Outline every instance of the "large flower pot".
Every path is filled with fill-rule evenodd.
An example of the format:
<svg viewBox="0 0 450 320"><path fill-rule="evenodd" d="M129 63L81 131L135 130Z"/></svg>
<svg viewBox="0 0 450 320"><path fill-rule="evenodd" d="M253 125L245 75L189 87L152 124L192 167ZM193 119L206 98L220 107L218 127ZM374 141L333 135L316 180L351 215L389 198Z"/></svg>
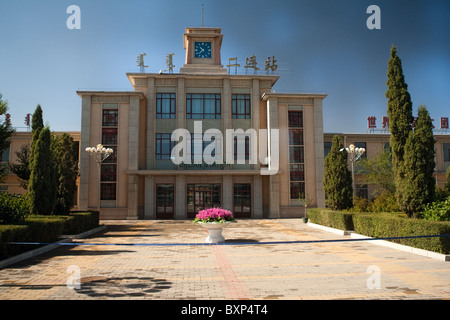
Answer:
<svg viewBox="0 0 450 320"><path fill-rule="evenodd" d="M227 226L230 222L219 223L215 222L202 222L204 223L200 223L203 227L207 229L209 234L205 241L208 243L220 243L225 241L225 239L222 234L223 228Z"/></svg>

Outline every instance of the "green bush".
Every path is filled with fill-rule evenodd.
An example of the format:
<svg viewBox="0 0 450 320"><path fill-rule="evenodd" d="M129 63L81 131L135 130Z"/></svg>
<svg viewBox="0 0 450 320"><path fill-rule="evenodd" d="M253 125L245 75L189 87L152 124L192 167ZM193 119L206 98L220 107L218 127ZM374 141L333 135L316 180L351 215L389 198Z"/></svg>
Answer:
<svg viewBox="0 0 450 320"><path fill-rule="evenodd" d="M370 203L368 212L400 212L398 204L397 199L394 193L386 191L383 191L375 197Z"/></svg>
<svg viewBox="0 0 450 320"><path fill-rule="evenodd" d="M53 216L44 216L46 217L38 216L31 216L26 219L26 224L28 227L28 241L46 243L54 242L59 240L59 236L63 233L65 223L65 219L60 218Z"/></svg>
<svg viewBox="0 0 450 320"><path fill-rule="evenodd" d="M71 219L67 221L66 226L65 224L64 234L68 235L71 234L78 234L83 232L89 230L93 229L99 226L99 213L96 211L89 211L87 212L72 212L69 216Z"/></svg>
<svg viewBox="0 0 450 320"><path fill-rule="evenodd" d="M342 230L353 230L353 226L352 213L336 211L329 210L325 209L320 209L312 208L308 210L308 215L310 222Z"/></svg>
<svg viewBox="0 0 450 320"><path fill-rule="evenodd" d="M28 227L25 225L0 225L0 260L16 255L25 251L29 250L29 245L23 245L7 244L7 242L24 241L27 237Z"/></svg>
<svg viewBox="0 0 450 320"><path fill-rule="evenodd" d="M29 211L29 207L28 202L26 196L17 195L13 195L6 193L0 193L0 224L22 224L25 222L25 218Z"/></svg>
<svg viewBox="0 0 450 320"><path fill-rule="evenodd" d="M421 212L420 217L423 219L435 221L450 221L450 196L447 197L447 198L442 201L436 201L426 205L423 211Z"/></svg>
<svg viewBox="0 0 450 320"><path fill-rule="evenodd" d="M354 231L359 234L377 238L414 236L450 234L450 223L446 222L439 222L401 217L399 215L374 213L371 214L362 213L353 215L353 219ZM417 238L390 240L391 241L413 247L446 254L450 252L450 237L437 237L433 238Z"/></svg>
<svg viewBox="0 0 450 320"><path fill-rule="evenodd" d="M33 215L27 216L23 225L0 225L0 259L4 259L23 252L35 249L40 245L6 244L9 242L24 242L51 243L59 240L61 235L76 234L93 229L99 225L99 215L97 211L91 212L74 212L69 215L47 215L43 216Z"/></svg>

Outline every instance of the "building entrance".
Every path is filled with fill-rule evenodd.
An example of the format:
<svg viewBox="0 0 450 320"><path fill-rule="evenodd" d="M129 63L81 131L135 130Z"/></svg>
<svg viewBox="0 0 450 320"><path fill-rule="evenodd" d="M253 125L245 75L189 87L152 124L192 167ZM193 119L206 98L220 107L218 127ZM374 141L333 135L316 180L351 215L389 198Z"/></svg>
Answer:
<svg viewBox="0 0 450 320"><path fill-rule="evenodd" d="M221 207L221 184L187 184L187 212L188 218L194 218L198 211L214 207Z"/></svg>

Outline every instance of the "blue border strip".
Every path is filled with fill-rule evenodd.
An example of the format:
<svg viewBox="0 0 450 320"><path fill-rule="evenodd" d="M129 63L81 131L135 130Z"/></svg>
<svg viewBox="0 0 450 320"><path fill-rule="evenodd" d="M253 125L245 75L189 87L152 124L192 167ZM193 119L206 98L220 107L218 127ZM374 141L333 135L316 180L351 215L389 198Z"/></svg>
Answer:
<svg viewBox="0 0 450 320"><path fill-rule="evenodd" d="M445 234L441 235L431 235L413 236L391 237L352 239L341 239L319 240L290 241L281 241L259 242L233 242L211 243L90 243L74 242L66 243L68 242L54 243L28 242L0 242L0 244L23 245L49 245L51 244L65 246L194 246L217 245L266 245L289 244L296 244L319 243L362 241L385 240L410 239L415 238L427 238L446 237L450 237L450 234Z"/></svg>

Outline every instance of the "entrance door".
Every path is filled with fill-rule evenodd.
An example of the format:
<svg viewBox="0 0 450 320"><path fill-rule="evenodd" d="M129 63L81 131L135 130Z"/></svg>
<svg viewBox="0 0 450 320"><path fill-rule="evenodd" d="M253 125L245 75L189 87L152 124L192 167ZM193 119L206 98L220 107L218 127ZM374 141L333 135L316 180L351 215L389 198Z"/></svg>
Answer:
<svg viewBox="0 0 450 320"><path fill-rule="evenodd" d="M251 218L251 184L234 184L234 202L233 213L234 217L239 218Z"/></svg>
<svg viewBox="0 0 450 320"><path fill-rule="evenodd" d="M156 219L174 219L174 184L156 184Z"/></svg>
<svg viewBox="0 0 450 320"><path fill-rule="evenodd" d="M188 218L194 218L198 211L205 209L216 207L220 207L220 184L187 184L187 200Z"/></svg>

